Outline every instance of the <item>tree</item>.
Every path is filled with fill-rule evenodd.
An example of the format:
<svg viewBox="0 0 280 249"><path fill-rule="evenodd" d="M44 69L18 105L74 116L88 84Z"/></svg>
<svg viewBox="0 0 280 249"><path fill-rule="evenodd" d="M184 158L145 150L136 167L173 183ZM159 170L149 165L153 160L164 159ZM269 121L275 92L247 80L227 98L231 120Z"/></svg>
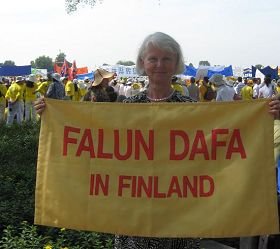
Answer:
<svg viewBox="0 0 280 249"><path fill-rule="evenodd" d="M15 66L15 62L11 60L7 60L3 63L0 63L0 66Z"/></svg>
<svg viewBox="0 0 280 249"><path fill-rule="evenodd" d="M195 66L191 63L189 63L190 68L191 67L193 67Z"/></svg>
<svg viewBox="0 0 280 249"><path fill-rule="evenodd" d="M199 67L200 65L205 66L210 66L210 63L207 61L199 61Z"/></svg>
<svg viewBox="0 0 280 249"><path fill-rule="evenodd" d="M44 56L41 56L35 59L35 63L34 61L31 61L31 65L33 68L44 69L48 69L46 70L51 71L53 70L53 66L54 64L52 58L42 55Z"/></svg>
<svg viewBox="0 0 280 249"><path fill-rule="evenodd" d="M130 66L135 65L135 63L131 61L124 61L120 60L115 64L119 65Z"/></svg>
<svg viewBox="0 0 280 249"><path fill-rule="evenodd" d="M264 66L260 64L256 64L255 67L258 69L262 69L263 67Z"/></svg>
<svg viewBox="0 0 280 249"><path fill-rule="evenodd" d="M58 66L62 66L66 57L66 54L62 52L60 52L56 57L55 62Z"/></svg>
<svg viewBox="0 0 280 249"><path fill-rule="evenodd" d="M65 0L65 4L66 12L69 14L76 11L77 10L77 6L80 4L86 4L91 6L91 7L95 6L95 5L97 2L97 0ZM99 0L100 3L102 3L102 0Z"/></svg>

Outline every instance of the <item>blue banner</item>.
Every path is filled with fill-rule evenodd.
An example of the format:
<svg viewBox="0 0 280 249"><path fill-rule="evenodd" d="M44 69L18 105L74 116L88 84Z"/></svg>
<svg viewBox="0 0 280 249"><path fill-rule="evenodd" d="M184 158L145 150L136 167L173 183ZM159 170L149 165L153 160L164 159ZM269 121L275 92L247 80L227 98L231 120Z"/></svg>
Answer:
<svg viewBox="0 0 280 249"><path fill-rule="evenodd" d="M195 77L197 72L197 69L195 67L189 66L185 66L185 70L183 74L187 76L191 76Z"/></svg>
<svg viewBox="0 0 280 249"><path fill-rule="evenodd" d="M76 78L80 80L83 80L87 77L91 80L95 79L94 78L94 73L92 72L90 73L84 74L80 74L76 75Z"/></svg>
<svg viewBox="0 0 280 249"><path fill-rule="evenodd" d="M28 66L0 66L0 76L19 76L30 75L31 73L31 65L26 65Z"/></svg>
<svg viewBox="0 0 280 249"><path fill-rule="evenodd" d="M223 70L216 71L218 70L208 70L207 77L209 77L209 78L214 74L221 74L225 76L225 77L232 76L233 76L233 72L231 64L230 66L226 67L225 66Z"/></svg>
<svg viewBox="0 0 280 249"><path fill-rule="evenodd" d="M274 69L269 66L266 67L258 70L260 71L260 72L266 76L270 76L271 79L278 79L278 67L277 67ZM256 67L252 66L252 77L255 77L256 73L256 69L257 69Z"/></svg>

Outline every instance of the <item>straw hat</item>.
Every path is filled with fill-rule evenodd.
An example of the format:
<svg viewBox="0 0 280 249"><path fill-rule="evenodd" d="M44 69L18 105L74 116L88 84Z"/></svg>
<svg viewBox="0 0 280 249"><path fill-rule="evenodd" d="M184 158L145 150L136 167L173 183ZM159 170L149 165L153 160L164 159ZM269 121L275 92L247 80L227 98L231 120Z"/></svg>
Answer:
<svg viewBox="0 0 280 249"><path fill-rule="evenodd" d="M106 71L106 70L100 68L96 70L94 74L94 83L93 81L92 86L98 86L103 80L104 79L108 79L112 78L115 74L116 73Z"/></svg>

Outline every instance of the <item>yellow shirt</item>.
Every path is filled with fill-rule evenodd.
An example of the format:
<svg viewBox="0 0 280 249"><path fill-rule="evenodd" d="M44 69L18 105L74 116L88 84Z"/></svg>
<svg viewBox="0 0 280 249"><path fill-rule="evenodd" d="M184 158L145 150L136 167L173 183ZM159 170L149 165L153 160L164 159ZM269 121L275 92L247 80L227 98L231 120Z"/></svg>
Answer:
<svg viewBox="0 0 280 249"><path fill-rule="evenodd" d="M74 95L72 100L75 101L80 101L82 97L83 96L80 88L78 88L78 90L74 92Z"/></svg>
<svg viewBox="0 0 280 249"><path fill-rule="evenodd" d="M280 93L280 86L277 85L276 89L277 93Z"/></svg>
<svg viewBox="0 0 280 249"><path fill-rule="evenodd" d="M7 87L3 84L0 83L0 94L1 92L0 97L0 101L1 105L2 103L6 103L5 96L7 92Z"/></svg>
<svg viewBox="0 0 280 249"><path fill-rule="evenodd" d="M36 94L35 92L37 88L37 84L35 82L33 87L25 87L24 95L25 97L25 101L35 101L36 99Z"/></svg>
<svg viewBox="0 0 280 249"><path fill-rule="evenodd" d="M37 91L42 95L45 95L47 91L48 87L50 84L50 82L49 81L45 81L39 84L38 85Z"/></svg>
<svg viewBox="0 0 280 249"><path fill-rule="evenodd" d="M75 93L74 84L72 81L67 81L66 85L65 86L65 95L70 97L74 96Z"/></svg>
<svg viewBox="0 0 280 249"><path fill-rule="evenodd" d="M20 85L16 83L15 83L11 85L8 90L5 96L5 97L8 101L12 101L13 102L19 100L23 100L23 96L24 84Z"/></svg>
<svg viewBox="0 0 280 249"><path fill-rule="evenodd" d="M242 100L252 100L253 98L253 88L250 86L247 85L241 89L241 94Z"/></svg>
<svg viewBox="0 0 280 249"><path fill-rule="evenodd" d="M206 86L202 84L202 85L199 86L199 97L200 101L208 101L204 99L205 93L206 95L207 87Z"/></svg>
<svg viewBox="0 0 280 249"><path fill-rule="evenodd" d="M182 86L180 84L174 83L176 84L171 84L171 87L175 90L179 92L183 95L184 95L184 91Z"/></svg>

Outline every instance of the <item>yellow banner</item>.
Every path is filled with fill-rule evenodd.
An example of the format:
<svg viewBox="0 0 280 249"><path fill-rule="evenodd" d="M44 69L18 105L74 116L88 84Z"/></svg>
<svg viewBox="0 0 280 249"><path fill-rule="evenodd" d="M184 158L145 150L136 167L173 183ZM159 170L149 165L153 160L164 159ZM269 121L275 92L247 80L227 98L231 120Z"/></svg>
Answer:
<svg viewBox="0 0 280 249"><path fill-rule="evenodd" d="M264 100L229 102L197 103L155 103L147 104L97 103L61 101L46 99L47 106L42 118L38 156L36 192L35 224L126 235L162 237L234 237L276 233L279 231L277 210L275 169L273 151L273 119L268 113L268 102Z"/></svg>

